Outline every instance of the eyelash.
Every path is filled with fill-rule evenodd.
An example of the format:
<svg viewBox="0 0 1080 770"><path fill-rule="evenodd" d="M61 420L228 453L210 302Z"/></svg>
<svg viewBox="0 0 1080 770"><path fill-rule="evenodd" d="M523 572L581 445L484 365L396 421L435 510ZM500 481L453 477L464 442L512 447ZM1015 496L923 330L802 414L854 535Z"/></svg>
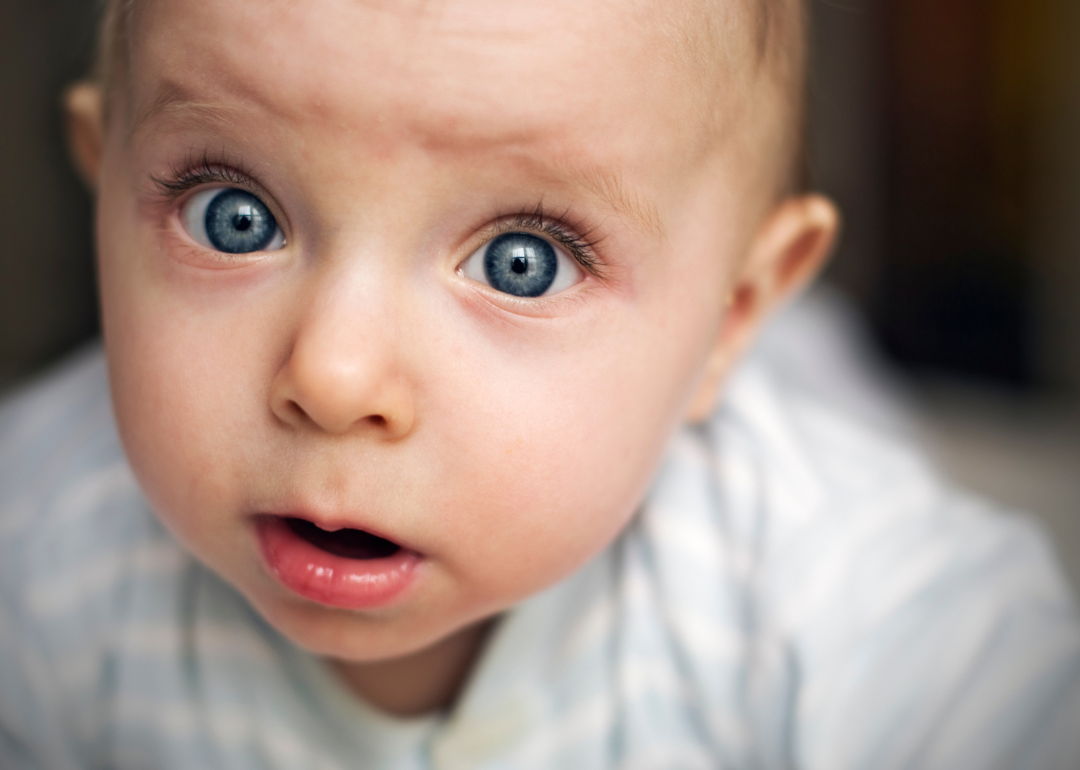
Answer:
<svg viewBox="0 0 1080 770"><path fill-rule="evenodd" d="M192 158L172 167L168 176L164 177L152 175L151 180L160 195L169 202L175 200L193 188L207 184L231 185L250 190L254 187L251 181L251 174L239 163L230 162L220 163L216 162L205 152L199 159Z"/></svg>
<svg viewBox="0 0 1080 770"><path fill-rule="evenodd" d="M603 238L594 237L595 229L584 222L574 218L568 209L559 218L553 218L545 214L541 203L530 212L499 217L493 228L490 240L503 234L525 230L544 234L565 248L583 269L599 277L601 273L601 264L595 249Z"/></svg>
<svg viewBox="0 0 1080 770"><path fill-rule="evenodd" d="M545 213L541 202L531 211L498 216L488 241L508 232L528 231L542 233L566 249L582 268L596 276L601 277L601 263L595 250L602 238L594 237L595 229L572 215L568 208L556 219ZM172 167L167 177L151 175L151 180L159 195L167 202L173 202L195 187L214 184L234 186L258 193L258 187L252 183L250 175L240 163L232 162L219 163L212 159L208 152L199 157L191 159Z"/></svg>

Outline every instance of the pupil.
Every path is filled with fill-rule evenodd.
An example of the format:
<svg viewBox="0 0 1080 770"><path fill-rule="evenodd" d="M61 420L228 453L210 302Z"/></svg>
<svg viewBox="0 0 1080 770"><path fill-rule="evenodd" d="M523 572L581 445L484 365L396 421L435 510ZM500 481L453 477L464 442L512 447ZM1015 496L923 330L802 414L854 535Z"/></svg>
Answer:
<svg viewBox="0 0 1080 770"><path fill-rule="evenodd" d="M252 221L252 217L249 215L237 215L234 219L234 227L240 231L246 231L251 227Z"/></svg>
<svg viewBox="0 0 1080 770"><path fill-rule="evenodd" d="M490 285L497 290L519 297L538 297L544 294L556 279L559 263L555 250L547 241L527 233L506 233L495 238L487 247L484 256L484 273Z"/></svg>

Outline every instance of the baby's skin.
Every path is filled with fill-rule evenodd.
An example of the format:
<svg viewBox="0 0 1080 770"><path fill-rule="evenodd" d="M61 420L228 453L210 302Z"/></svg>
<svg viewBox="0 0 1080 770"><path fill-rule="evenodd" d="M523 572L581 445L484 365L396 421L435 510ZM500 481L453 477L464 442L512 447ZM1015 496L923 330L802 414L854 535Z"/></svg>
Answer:
<svg viewBox="0 0 1080 770"><path fill-rule="evenodd" d="M68 101L75 154L97 194L98 253L104 334L117 422L130 462L155 512L183 545L243 594L270 624L298 645L327 657L359 696L395 714L421 713L451 704L494 617L581 567L614 539L635 512L675 427L708 415L725 376L770 311L817 271L837 230L835 209L823 197L784 194L796 106L781 67L764 61L751 0L441 0L230 0L148 0L135 4L124 41L128 52L107 96L90 83L71 90Z"/></svg>

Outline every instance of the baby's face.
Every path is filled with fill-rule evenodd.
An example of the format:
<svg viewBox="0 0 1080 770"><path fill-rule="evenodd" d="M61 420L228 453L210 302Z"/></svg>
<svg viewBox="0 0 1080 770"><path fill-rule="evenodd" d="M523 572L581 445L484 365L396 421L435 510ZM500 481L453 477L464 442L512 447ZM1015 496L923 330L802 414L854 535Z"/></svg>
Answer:
<svg viewBox="0 0 1080 770"><path fill-rule="evenodd" d="M692 37L663 2L449 0L441 3L236 0L229 3L174 0L140 4L132 23L130 73L107 130L99 200L100 273L105 333L118 422L131 462L158 515L188 548L242 592L272 624L303 647L348 659L375 660L417 650L560 580L612 541L639 504L672 430L683 420L722 327L725 299L767 203L753 148L752 79L734 69L706 83L680 47Z"/></svg>

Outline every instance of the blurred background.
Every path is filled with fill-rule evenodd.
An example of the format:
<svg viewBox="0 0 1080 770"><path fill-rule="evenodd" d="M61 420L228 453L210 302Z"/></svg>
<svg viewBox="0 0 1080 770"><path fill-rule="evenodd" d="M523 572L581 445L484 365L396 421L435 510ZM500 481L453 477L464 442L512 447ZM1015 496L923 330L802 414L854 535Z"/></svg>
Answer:
<svg viewBox="0 0 1080 770"><path fill-rule="evenodd" d="M808 165L813 185L836 198L845 214L845 236L828 275L829 291L819 291L762 344L822 391L840 398L845 382L863 378L875 395L866 411L903 425L928 450L944 473L978 492L1035 513L1045 522L1074 581L1080 586L1080 4L1073 0L811 0L813 35ZM86 71L93 46L95 3L90 0L0 0L0 389L6 389L97 334L89 199L70 169L63 143L59 96L64 86ZM798 334L816 321L845 346L843 361Z"/></svg>
<svg viewBox="0 0 1080 770"><path fill-rule="evenodd" d="M846 216L846 233L828 278L848 295L866 323L867 361L878 362L921 439L946 474L978 492L1039 515L1048 526L1075 586L1080 586L1080 4L1074 0L811 0L815 46L811 80L810 173L815 185L834 196Z"/></svg>

